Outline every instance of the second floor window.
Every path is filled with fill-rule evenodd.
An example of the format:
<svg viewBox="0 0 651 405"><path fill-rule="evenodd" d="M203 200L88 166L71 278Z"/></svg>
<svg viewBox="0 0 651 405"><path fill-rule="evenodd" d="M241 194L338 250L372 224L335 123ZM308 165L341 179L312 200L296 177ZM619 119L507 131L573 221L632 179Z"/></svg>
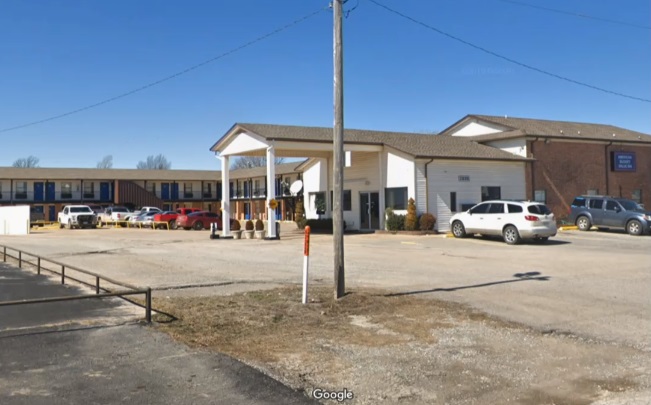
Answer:
<svg viewBox="0 0 651 405"><path fill-rule="evenodd" d="M27 197L27 182L17 182L16 185L16 191L15 198L20 199L26 199Z"/></svg>
<svg viewBox="0 0 651 405"><path fill-rule="evenodd" d="M61 190L61 198L72 198L72 183L68 182L64 182L66 183L62 183Z"/></svg>
<svg viewBox="0 0 651 405"><path fill-rule="evenodd" d="M192 183L184 183L184 197L191 198L193 197Z"/></svg>
<svg viewBox="0 0 651 405"><path fill-rule="evenodd" d="M90 198L94 197L94 182L86 182L85 184L84 182L83 193L85 198Z"/></svg>
<svg viewBox="0 0 651 405"><path fill-rule="evenodd" d="M2 193L2 182L0 182L0 199L1 199L3 198Z"/></svg>
<svg viewBox="0 0 651 405"><path fill-rule="evenodd" d="M156 194L156 183L152 182L148 182L146 185L146 190L151 193L154 194Z"/></svg>
<svg viewBox="0 0 651 405"><path fill-rule="evenodd" d="M254 189L253 193L256 197L257 196L263 195L263 191L260 187L260 180L255 180L254 183Z"/></svg>
<svg viewBox="0 0 651 405"><path fill-rule="evenodd" d="M203 191L204 197L212 197L212 183L208 182L206 183L204 183L204 189Z"/></svg>

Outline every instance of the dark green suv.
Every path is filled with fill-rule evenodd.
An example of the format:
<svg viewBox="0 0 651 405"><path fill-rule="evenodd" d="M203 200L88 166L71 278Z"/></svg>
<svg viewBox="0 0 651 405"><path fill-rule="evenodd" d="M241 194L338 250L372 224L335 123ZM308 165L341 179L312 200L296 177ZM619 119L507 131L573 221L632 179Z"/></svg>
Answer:
<svg viewBox="0 0 651 405"><path fill-rule="evenodd" d="M620 228L625 229L630 235L640 235L649 233L651 228L651 213L645 211L639 204L632 200L625 199L606 196L580 196L575 198L572 203L570 215L570 221L578 226L579 230L587 231L593 226L601 228Z"/></svg>

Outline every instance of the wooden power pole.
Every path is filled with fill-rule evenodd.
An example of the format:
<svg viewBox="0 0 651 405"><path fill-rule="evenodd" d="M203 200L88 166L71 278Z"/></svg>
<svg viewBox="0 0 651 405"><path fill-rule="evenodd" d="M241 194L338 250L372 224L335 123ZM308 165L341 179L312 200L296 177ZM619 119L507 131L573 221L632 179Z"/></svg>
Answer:
<svg viewBox="0 0 651 405"><path fill-rule="evenodd" d="M344 160L343 136L344 128L343 106L344 102L343 93L343 67L342 22L342 9L344 0L332 0L334 21L334 122L333 145L333 222L334 258L335 300L343 297L345 293L344 246L343 196Z"/></svg>

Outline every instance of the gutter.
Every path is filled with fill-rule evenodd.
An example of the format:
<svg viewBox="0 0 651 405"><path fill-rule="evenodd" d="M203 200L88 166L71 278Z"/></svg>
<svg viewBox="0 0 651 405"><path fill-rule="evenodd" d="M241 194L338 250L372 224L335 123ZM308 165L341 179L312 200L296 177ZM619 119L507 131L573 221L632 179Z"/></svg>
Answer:
<svg viewBox="0 0 651 405"><path fill-rule="evenodd" d="M605 195L609 195L609 167L608 160L609 162L608 155L608 148L613 145L613 141L610 141L609 143L605 145L604 149L605 177L605 182L606 190Z"/></svg>

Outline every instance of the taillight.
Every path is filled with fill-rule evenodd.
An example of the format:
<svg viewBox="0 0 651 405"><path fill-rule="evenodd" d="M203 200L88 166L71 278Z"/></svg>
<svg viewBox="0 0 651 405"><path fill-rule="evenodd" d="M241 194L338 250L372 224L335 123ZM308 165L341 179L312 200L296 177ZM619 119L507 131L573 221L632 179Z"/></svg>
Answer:
<svg viewBox="0 0 651 405"><path fill-rule="evenodd" d="M538 221L539 219L539 217L532 215L525 215L525 220L530 221Z"/></svg>
<svg viewBox="0 0 651 405"><path fill-rule="evenodd" d="M121 216L118 212L117 217L119 220L121 217Z"/></svg>

